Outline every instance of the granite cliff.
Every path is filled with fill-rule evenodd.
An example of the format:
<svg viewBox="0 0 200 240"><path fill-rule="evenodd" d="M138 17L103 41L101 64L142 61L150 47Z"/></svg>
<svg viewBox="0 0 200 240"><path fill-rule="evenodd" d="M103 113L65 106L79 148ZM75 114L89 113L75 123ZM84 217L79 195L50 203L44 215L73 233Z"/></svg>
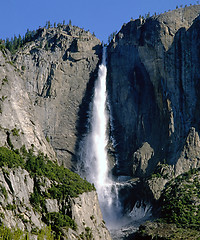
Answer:
<svg viewBox="0 0 200 240"><path fill-rule="evenodd" d="M125 199L122 189L122 199L126 210L131 209L138 200L150 201L158 210L161 205L160 200L163 196L163 192L170 180L193 169L200 168L199 119L199 68L200 64L199 55L199 49L200 5L176 9L157 16L132 20L123 26L110 43L108 47L108 79L107 83L109 102L112 115L112 136L116 140L115 153L117 160L113 172L117 177L126 176L135 179L128 182L132 184L133 190L126 194L129 196ZM195 196L199 199L199 195Z"/></svg>
<svg viewBox="0 0 200 240"><path fill-rule="evenodd" d="M196 5L179 9L145 19L132 20L123 26L110 43L107 49L107 86L109 106L111 118L110 136L114 141L114 146L108 145L110 158L115 165L112 170L113 175L122 179L129 179L119 192L119 197L126 213L132 209L137 201L149 201L156 206L162 197L163 190L170 180L194 168L200 168L200 154L199 125L200 113L199 109L200 43L200 6ZM74 26L68 25L55 28L41 28L37 30L32 39L24 44L12 54L1 45L0 61L0 146L5 146L19 155L24 148L37 154L44 153L53 162L76 171L80 142L86 133L90 107L98 66L101 60L102 50L101 42L89 32ZM48 195L49 191L55 183L45 177L34 178L29 171L21 166L11 167L3 165L0 170L1 192L1 221L9 228L18 226L23 230L31 232L35 238L33 229L41 230L47 227L47 215L53 213L55 217L63 209L63 205L69 208L71 219L77 223L77 228L62 229L65 237L71 239L93 239L111 239L104 224L95 191L87 191L58 204L58 199ZM30 198L34 191L36 182L41 182L40 186L37 190L45 199L45 213L37 212L31 204Z"/></svg>
<svg viewBox="0 0 200 240"><path fill-rule="evenodd" d="M145 19L138 19L125 24L109 45L108 50L108 90L109 98L113 119L113 135L117 142L116 151L118 158L118 163L115 171L117 175L125 175L137 177L148 177L154 172L157 164L169 164L172 168L176 176L192 168L200 167L199 154L199 64L199 20L200 6L198 5L179 9Z"/></svg>
<svg viewBox="0 0 200 240"><path fill-rule="evenodd" d="M0 229L1 234L9 233L9 228L14 230L8 235L14 239L25 239L27 235L31 239L58 239L60 233L62 239L111 239L102 217L96 192L93 187L87 189L85 182L81 188L81 180L62 169L63 166L73 169L76 167L76 153L80 136L85 130L87 120L87 113L99 62L101 60L102 48L100 41L90 33L74 26L68 25L57 28L39 28L29 41L25 42L17 51L10 53L2 44L0 54L0 115L0 146L4 146L0 150L1 167L0 172L0 219L4 227ZM47 158L51 160L53 165L48 175L45 175L48 163ZM38 173L31 170L33 166L42 170ZM83 189L74 195L72 188ZM45 156L41 162L39 156ZM77 188L72 186L77 183ZM33 160L29 167L28 163ZM55 177L59 173L60 177ZM58 167L57 163L62 166Z"/></svg>
<svg viewBox="0 0 200 240"><path fill-rule="evenodd" d="M74 26L68 25L58 29L56 28L47 29L43 28L38 30L37 37L35 40L27 44L11 58L17 68L21 70L21 78L23 79L26 91L34 106L35 115L38 120L43 133L53 148L58 158L59 162L70 168L74 167L71 161L76 160L77 143L81 133L85 131L84 130L89 101L92 96L92 89L97 74L98 64L101 58L101 51L102 47L100 41L90 33Z"/></svg>

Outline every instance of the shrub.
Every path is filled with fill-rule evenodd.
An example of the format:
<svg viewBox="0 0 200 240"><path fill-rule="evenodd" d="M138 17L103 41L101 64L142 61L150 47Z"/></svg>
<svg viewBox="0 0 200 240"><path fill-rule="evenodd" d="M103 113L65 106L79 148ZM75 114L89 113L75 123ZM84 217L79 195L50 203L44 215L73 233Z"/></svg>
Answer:
<svg viewBox="0 0 200 240"><path fill-rule="evenodd" d="M34 179L34 190L30 197L30 201L35 210L39 212L43 215L43 219L45 223L52 227L56 234L58 240L62 233L61 229L64 227L71 227L72 229L76 229L76 224L71 218L71 214L70 209L67 208L66 202L68 202L71 197L76 197L84 192L91 191L95 189L90 183L83 179L77 174L72 172L68 169L53 162L48 159L48 157L41 153L37 155L33 155L33 147L28 152L25 147L24 145L20 150L22 155L19 154L19 150L10 150L4 147L0 147L0 167L4 166L13 167L21 167L27 170ZM45 200L48 198L58 199L56 200L62 205L62 209L57 213L47 213L45 205ZM51 186L48 190L48 192L41 192L41 177L45 177L51 180L52 182ZM14 205L7 205L7 209L11 210L15 209ZM7 194L6 190L2 186L1 190L5 195ZM23 221L28 221L22 218L23 216L21 217ZM90 235L90 231L86 234Z"/></svg>
<svg viewBox="0 0 200 240"><path fill-rule="evenodd" d="M92 240L93 238L92 230L88 227L86 227L85 230L85 236L87 240Z"/></svg>
<svg viewBox="0 0 200 240"><path fill-rule="evenodd" d="M29 233L25 231L20 230L19 228L11 229L7 227L2 224L1 226L0 224L0 239L7 240L28 240L29 238ZM51 227L46 227L38 231L33 231L35 230L34 228L32 232L31 230L31 233L37 235L37 239L40 240L53 240L55 239L53 236L51 229Z"/></svg>
<svg viewBox="0 0 200 240"><path fill-rule="evenodd" d="M18 228L16 229L12 229L12 230L9 228L3 225L1 225L0 228L0 233L1 239L16 240L24 240L28 239L28 233L24 232Z"/></svg>
<svg viewBox="0 0 200 240"><path fill-rule="evenodd" d="M48 136L46 136L46 139L49 144L50 142L50 140Z"/></svg>
<svg viewBox="0 0 200 240"><path fill-rule="evenodd" d="M200 222L200 206L199 202L200 196L200 181L199 183L200 170L191 170L187 173L183 174L172 181L168 185L164 191L162 197L162 217L166 222L171 223L175 223L179 227L186 227L198 230Z"/></svg>
<svg viewBox="0 0 200 240"><path fill-rule="evenodd" d="M3 195L5 198L6 200L8 198L8 194L6 188L0 184L0 191Z"/></svg>
<svg viewBox="0 0 200 240"><path fill-rule="evenodd" d="M0 147L0 167L7 166L10 168L16 167L20 166L23 167L25 162L24 161L24 160L20 155L16 153L12 150L9 149L5 147Z"/></svg>
<svg viewBox="0 0 200 240"><path fill-rule="evenodd" d="M8 83L8 79L7 76L5 76L2 81L2 85L5 85L3 84Z"/></svg>
<svg viewBox="0 0 200 240"><path fill-rule="evenodd" d="M15 136L19 136L19 132L20 130L15 128L11 130L11 131L14 137Z"/></svg>
<svg viewBox="0 0 200 240"><path fill-rule="evenodd" d="M28 159L25 167L27 171L29 171L32 176L44 176L52 180L57 182L56 188L59 190L55 190L51 189L52 193L56 191L60 191L59 195L57 192L57 195L61 196L61 194L66 195L68 195L72 197L76 197L84 192L91 191L95 189L94 186L89 183L85 180L81 178L78 174L72 172L68 169L58 165L58 164L54 163L48 159L48 157L41 153L37 156L35 156L31 153L28 154Z"/></svg>
<svg viewBox="0 0 200 240"><path fill-rule="evenodd" d="M6 208L7 210L11 210L12 211L16 209L16 205L14 204L7 204Z"/></svg>
<svg viewBox="0 0 200 240"><path fill-rule="evenodd" d="M51 225L53 231L54 230L56 232L57 236L58 237L62 235L62 229L63 227L68 228L70 227L71 228L74 230L78 229L77 228L77 226L75 222L69 216L62 214L58 212L55 212L51 213L47 213L44 219L45 223L48 223L46 224Z"/></svg>
<svg viewBox="0 0 200 240"><path fill-rule="evenodd" d="M22 66L21 69L23 71L25 71L25 66Z"/></svg>

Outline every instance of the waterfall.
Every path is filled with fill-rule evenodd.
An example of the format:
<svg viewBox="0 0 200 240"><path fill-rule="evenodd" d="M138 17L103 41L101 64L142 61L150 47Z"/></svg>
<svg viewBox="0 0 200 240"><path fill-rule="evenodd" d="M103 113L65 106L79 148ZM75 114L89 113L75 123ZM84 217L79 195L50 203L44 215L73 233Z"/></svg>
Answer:
<svg viewBox="0 0 200 240"><path fill-rule="evenodd" d="M98 195L99 201L103 216L107 224L111 222L117 212L116 205L118 209L117 192L118 192L116 186L113 182L108 176L109 167L108 166L107 150L106 149L108 140L107 137L108 115L107 108L106 79L107 70L106 65L106 50L107 49L103 48L102 62L99 67L98 74L95 84L93 100L91 104L90 113L90 120L88 128L88 132L82 142L81 147L81 161L83 166L79 167L79 172L81 176L86 177L87 180L95 185Z"/></svg>
<svg viewBox="0 0 200 240"><path fill-rule="evenodd" d="M120 192L124 187L130 185L127 181L127 176L123 176L119 177L117 182L114 182L109 176L109 170L107 152L108 136L107 132L108 126L108 110L107 102L106 79L107 70L106 65L106 48L103 49L102 61L98 71L98 77L95 82L93 99L90 105L88 128L86 135L84 136L80 145L80 159L78 167L78 173L89 181L95 185L98 195L101 210L105 221L108 228L114 231L129 223L140 219L146 216L146 214L150 212L150 206L143 204L136 203L131 212L123 212L121 204L121 198L125 196L118 196Z"/></svg>

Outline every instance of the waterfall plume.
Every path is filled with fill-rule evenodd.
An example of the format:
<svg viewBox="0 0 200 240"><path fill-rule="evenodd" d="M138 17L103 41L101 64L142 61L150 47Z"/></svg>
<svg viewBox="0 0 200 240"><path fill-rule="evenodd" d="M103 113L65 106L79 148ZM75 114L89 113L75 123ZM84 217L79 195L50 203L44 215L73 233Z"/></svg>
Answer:
<svg viewBox="0 0 200 240"><path fill-rule="evenodd" d="M84 173L82 169L78 171L82 176L95 185L97 191L101 209L103 214L104 219L109 222L114 216L116 212L113 208L116 203L117 195L117 191L116 187L113 183L112 179L109 178L108 173L109 170L108 165L108 160L106 147L108 142L107 135L108 118L107 105L106 80L107 69L106 64L106 48L103 48L102 62L99 67L98 74L95 84L93 100L91 103L89 129L87 134L82 142L81 151L81 162L83 163Z"/></svg>

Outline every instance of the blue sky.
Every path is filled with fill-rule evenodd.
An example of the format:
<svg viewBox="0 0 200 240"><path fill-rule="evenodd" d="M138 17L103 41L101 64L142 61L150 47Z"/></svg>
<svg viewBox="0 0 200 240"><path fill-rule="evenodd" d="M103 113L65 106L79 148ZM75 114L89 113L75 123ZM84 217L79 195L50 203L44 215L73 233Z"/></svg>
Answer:
<svg viewBox="0 0 200 240"><path fill-rule="evenodd" d="M133 19L138 18L140 14L144 15L149 12L152 14L156 12L161 13L165 11L171 10L176 8L176 6L194 4L198 1L174 0L103 0L99 1L93 0L22 0L2 0L1 4L0 25L0 38L4 39L7 37L11 37L19 34L24 35L27 29L31 30L35 30L40 26L45 26L46 21L50 20L53 23L63 22L64 19L67 24L71 18L72 24L88 30L92 33L94 32L97 37L102 41L106 42L110 34L115 31L119 31L122 25L128 22L132 17Z"/></svg>

